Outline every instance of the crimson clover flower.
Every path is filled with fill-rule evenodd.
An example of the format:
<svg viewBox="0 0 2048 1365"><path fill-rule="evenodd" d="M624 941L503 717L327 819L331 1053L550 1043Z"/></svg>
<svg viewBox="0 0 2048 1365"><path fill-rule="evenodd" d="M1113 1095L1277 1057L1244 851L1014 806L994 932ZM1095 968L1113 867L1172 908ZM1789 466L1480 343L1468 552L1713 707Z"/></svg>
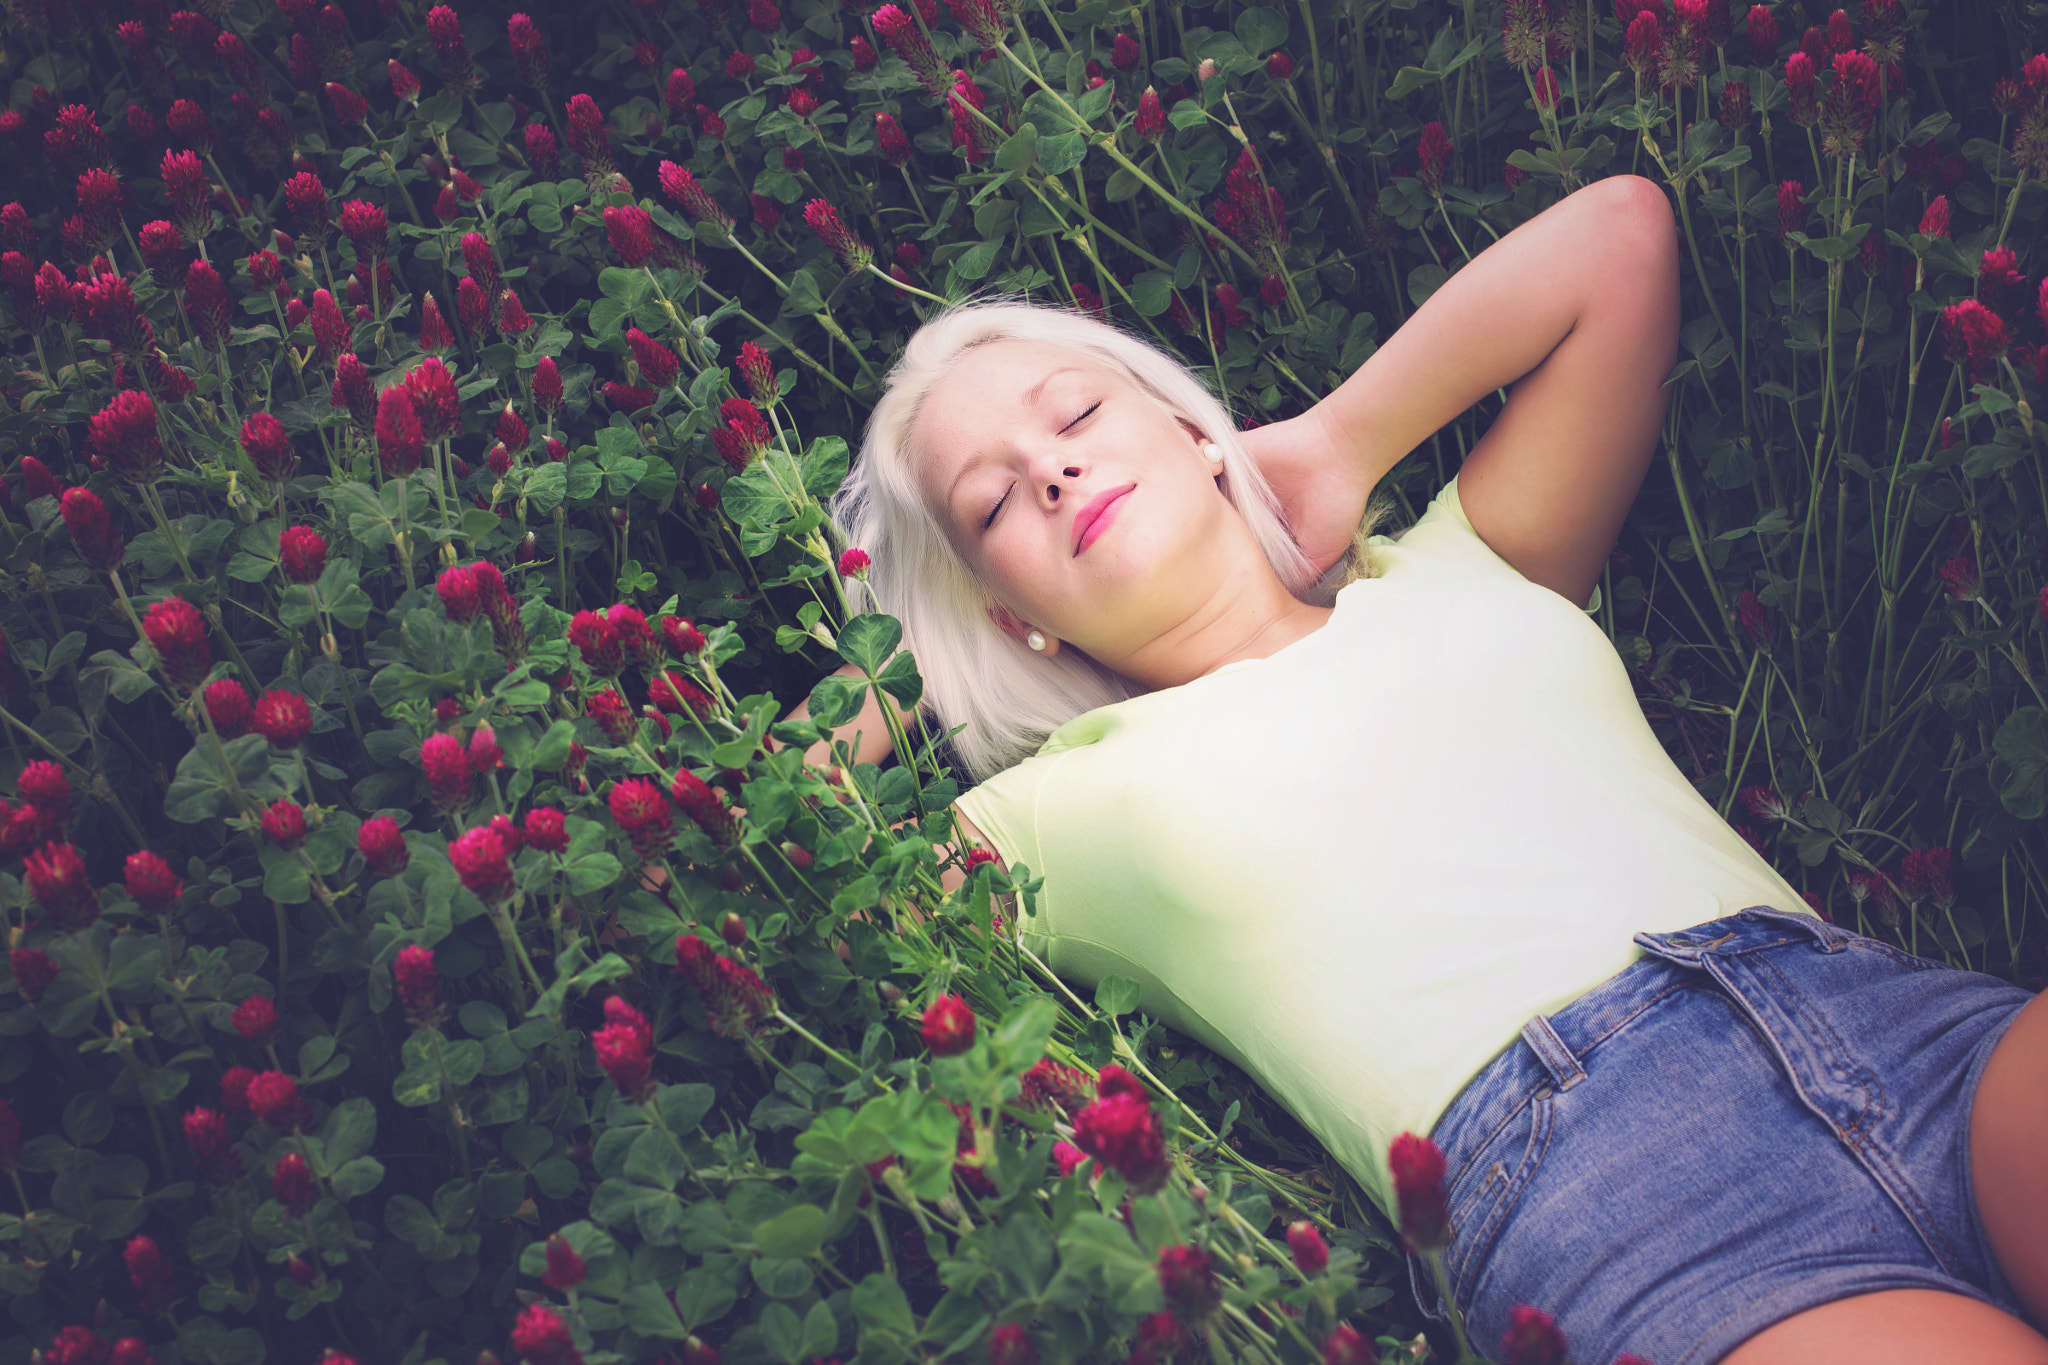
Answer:
<svg viewBox="0 0 2048 1365"><path fill-rule="evenodd" d="M1164 1184L1169 1171L1163 1131L1146 1097L1121 1090L1103 1095L1080 1111L1074 1122L1074 1144L1120 1175L1136 1194L1152 1193Z"/></svg>
<svg viewBox="0 0 2048 1365"><path fill-rule="evenodd" d="M698 181L692 171L671 161L660 162L658 177L663 193L682 208L695 221L712 223L729 231L735 221Z"/></svg>
<svg viewBox="0 0 2048 1365"><path fill-rule="evenodd" d="M249 997L232 1011L231 1022L236 1032L245 1042L257 1047L265 1047L274 1041L281 1022L274 1000L258 993Z"/></svg>
<svg viewBox="0 0 2048 1365"><path fill-rule="evenodd" d="M73 798L72 787L62 768L54 761L38 759L26 764L17 779L18 790L26 800L49 812L61 822L69 817Z"/></svg>
<svg viewBox="0 0 2048 1365"><path fill-rule="evenodd" d="M1401 1232L1411 1249L1425 1253L1449 1244L1448 1214L1443 1186L1445 1160L1442 1152L1431 1139L1404 1132L1390 1145L1389 1164L1396 1191Z"/></svg>
<svg viewBox="0 0 2048 1365"><path fill-rule="evenodd" d="M1327 1244L1315 1226L1305 1220L1297 1220L1289 1225L1286 1231L1286 1239L1293 1262L1304 1278L1314 1278L1327 1267L1329 1256Z"/></svg>
<svg viewBox="0 0 2048 1365"><path fill-rule="evenodd" d="M625 701L615 689L607 688L590 695L586 703L586 711L597 723L614 746L623 747L630 743L637 729L637 723Z"/></svg>
<svg viewBox="0 0 2048 1365"><path fill-rule="evenodd" d="M408 1019L417 1025L431 1025L440 1015L442 1007L441 990L433 950L418 944L410 944L401 950L394 961L392 970L397 993Z"/></svg>
<svg viewBox="0 0 2048 1365"><path fill-rule="evenodd" d="M170 1282L173 1274L154 1240L146 1235L137 1234L128 1241L123 1250L123 1261L134 1288L144 1293L163 1287Z"/></svg>
<svg viewBox="0 0 2048 1365"><path fill-rule="evenodd" d="M940 993L923 1012L920 1029L921 1038L934 1057L950 1057L966 1052L972 1047L976 1034L977 1023L975 1013L963 998L951 993Z"/></svg>
<svg viewBox="0 0 2048 1365"><path fill-rule="evenodd" d="M669 652L679 659L690 659L706 646L705 638L689 619L670 616L661 620L661 633L662 639Z"/></svg>
<svg viewBox="0 0 2048 1365"><path fill-rule="evenodd" d="M668 849L673 837L671 806L659 786L645 778L628 778L614 785L608 797L609 809L615 821L632 842L636 856L647 862L659 857Z"/></svg>
<svg viewBox="0 0 2048 1365"><path fill-rule="evenodd" d="M707 1024L715 1034L736 1040L763 1032L776 1007L773 990L751 969L718 953L708 942L687 932L676 939L677 968L703 1000L707 1014Z"/></svg>
<svg viewBox="0 0 2048 1365"><path fill-rule="evenodd" d="M304 585L316 582L324 570L328 549L326 539L313 528L302 526L290 526L280 533L280 560L285 577L292 583Z"/></svg>
<svg viewBox="0 0 2048 1365"><path fill-rule="evenodd" d="M582 1365L582 1356L574 1345L568 1326L554 1309L544 1302L536 1301L521 1312L512 1331L510 1339L513 1350L532 1365Z"/></svg>
<svg viewBox="0 0 2048 1365"><path fill-rule="evenodd" d="M10 964L17 987L23 997L32 1004L39 1003L48 987L61 972L54 960L42 949L16 948L10 952Z"/></svg>
<svg viewBox="0 0 2048 1365"><path fill-rule="evenodd" d="M633 205L607 207L602 214L610 244L627 267L638 267L645 264L653 253L652 220L646 211Z"/></svg>
<svg viewBox="0 0 2048 1365"><path fill-rule="evenodd" d="M560 854L566 850L568 839L563 811L548 807L536 807L527 811L522 832L526 844L542 852Z"/></svg>
<svg viewBox="0 0 2048 1365"><path fill-rule="evenodd" d="M295 461L291 439L283 423L270 412L256 412L246 419L239 433L240 443L261 477L274 483L280 483L289 475Z"/></svg>
<svg viewBox="0 0 2048 1365"><path fill-rule="evenodd" d="M304 1102L292 1077L277 1070L255 1074L248 1082L246 1096L248 1108L254 1117L274 1128L287 1132L296 1131L307 1117Z"/></svg>
<svg viewBox="0 0 2048 1365"><path fill-rule="evenodd" d="M202 260L196 260L184 269L184 296L180 301L184 307L184 315L193 322L193 331L210 350L223 350L231 333L227 285L220 272Z"/></svg>
<svg viewBox="0 0 2048 1365"><path fill-rule="evenodd" d="M386 816L375 816L363 822L358 831L358 850L378 876L390 877L401 875L409 864L409 849L395 820Z"/></svg>
<svg viewBox="0 0 2048 1365"><path fill-rule="evenodd" d="M119 393L91 419L89 430L93 446L115 469L132 482L143 484L154 481L163 471L164 453L158 432L158 417L155 403L148 394L137 390L126 390Z"/></svg>
<svg viewBox="0 0 2048 1365"><path fill-rule="evenodd" d="M231 678L223 678L207 686L202 696L211 722L222 740L237 738L248 732L253 720L253 705L241 683Z"/></svg>
<svg viewBox="0 0 2048 1365"><path fill-rule="evenodd" d="M934 98L944 97L947 89L947 68L932 47L917 21L896 4L885 4L872 15L873 26L905 62L927 94Z"/></svg>
<svg viewBox="0 0 2048 1365"><path fill-rule="evenodd" d="M126 555L125 541L114 528L105 505L98 495L83 487L73 487L63 491L59 500L59 510L77 552L88 568L97 573L114 569Z"/></svg>
<svg viewBox="0 0 2048 1365"><path fill-rule="evenodd" d="M272 1174L273 1193L293 1216L301 1216L311 1209L317 1198L317 1191L312 1174L302 1155L297 1152L288 1152L275 1163Z"/></svg>
<svg viewBox="0 0 2048 1365"><path fill-rule="evenodd" d="M303 844L307 836L307 827L302 808L292 801L282 799L268 806L261 815L260 824L264 834L277 847L286 851L295 850Z"/></svg>
<svg viewBox="0 0 2048 1365"><path fill-rule="evenodd" d="M301 694L284 689L270 689L257 701L254 709L253 724L256 731L264 736L275 749L291 749L300 746L310 733L312 718L309 704Z"/></svg>
<svg viewBox="0 0 2048 1365"><path fill-rule="evenodd" d="M419 417L412 401L402 386L395 385L379 394L375 433L381 465L386 477L405 478L419 468L425 445Z"/></svg>
<svg viewBox="0 0 2048 1365"><path fill-rule="evenodd" d="M1257 155L1248 147L1243 149L1225 181L1224 196L1216 210L1216 223L1252 255L1261 256L1277 251L1288 243L1284 202L1278 189L1262 187ZM1426 145L1430 136L1425 128L1424 139Z"/></svg>
<svg viewBox="0 0 2048 1365"><path fill-rule="evenodd" d="M507 849L499 835L488 827L476 827L465 832L450 845L449 855L465 888L487 903L508 898L514 888Z"/></svg>
<svg viewBox="0 0 2048 1365"><path fill-rule="evenodd" d="M515 61L525 82L535 90L544 90L547 85L549 56L545 39L528 14L514 13L507 22L508 37Z"/></svg>
<svg viewBox="0 0 2048 1365"><path fill-rule="evenodd" d="M1510 1325L1503 1336L1502 1353L1507 1365L1565 1365L1567 1358L1566 1342L1550 1315L1530 1305L1518 1305L1510 1308Z"/></svg>
<svg viewBox="0 0 2048 1365"><path fill-rule="evenodd" d="M152 605L144 616L143 625L144 635L155 652L166 677L176 687L188 689L197 685L212 667L206 635L206 624L199 610L187 599L171 595Z"/></svg>
<svg viewBox="0 0 2048 1365"><path fill-rule="evenodd" d="M643 379L657 388L665 388L675 382L680 370L680 358L674 350L635 327L627 329L627 338Z"/></svg>
<svg viewBox="0 0 2048 1365"><path fill-rule="evenodd" d="M678 772L671 781L670 796L677 806L696 823L717 846L726 847L736 834L733 818L716 791L695 774L685 769Z"/></svg>
<svg viewBox="0 0 2048 1365"><path fill-rule="evenodd" d="M1858 151L1868 136L1878 111L1879 99L1877 64L1861 51L1838 51L1832 58L1833 77L1823 98L1822 150L1831 156L1846 157Z"/></svg>
<svg viewBox="0 0 2048 1365"><path fill-rule="evenodd" d="M422 768L430 789L436 809L445 814L465 808L470 799L473 771L466 748L456 736L437 732L423 741L420 753Z"/></svg>
<svg viewBox="0 0 2048 1365"><path fill-rule="evenodd" d="M629 1099L644 1100L653 1088L652 1073L654 1046L652 1030L644 1015L620 996L614 995L606 999L604 1011L607 1024L593 1035L593 1045L599 1064L618 1091Z"/></svg>
<svg viewBox="0 0 2048 1365"><path fill-rule="evenodd" d="M545 1244L546 1269L543 1275L543 1282L552 1288L567 1290L578 1286L585 1277L585 1264L563 1234L557 1232L550 1235Z"/></svg>
<svg viewBox="0 0 2048 1365"><path fill-rule="evenodd" d="M1157 1257L1157 1270L1162 1290L1172 1312L1184 1323L1196 1327L1222 1306L1222 1288L1215 1275L1210 1255L1203 1247L1193 1244L1163 1246Z"/></svg>
<svg viewBox="0 0 2048 1365"><path fill-rule="evenodd" d="M1133 122L1134 129L1140 138L1148 142L1156 142L1164 135L1167 125L1166 116L1159 97L1154 87L1148 85L1139 99Z"/></svg>

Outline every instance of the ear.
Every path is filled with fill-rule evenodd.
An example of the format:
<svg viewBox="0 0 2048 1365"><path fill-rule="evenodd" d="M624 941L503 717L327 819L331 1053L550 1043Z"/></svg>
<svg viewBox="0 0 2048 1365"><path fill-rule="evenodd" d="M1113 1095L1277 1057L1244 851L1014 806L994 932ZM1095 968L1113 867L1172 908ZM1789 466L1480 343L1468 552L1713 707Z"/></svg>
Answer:
<svg viewBox="0 0 2048 1365"><path fill-rule="evenodd" d="M1199 427L1184 417L1175 417L1176 421L1190 438L1197 448L1210 439Z"/></svg>
<svg viewBox="0 0 2048 1365"><path fill-rule="evenodd" d="M987 614L992 623L1021 644L1027 643L1026 638L1033 627L1020 619L999 603L987 608ZM1057 654L1059 647L1059 639L1050 633L1041 631L1046 641L1042 655L1049 658Z"/></svg>

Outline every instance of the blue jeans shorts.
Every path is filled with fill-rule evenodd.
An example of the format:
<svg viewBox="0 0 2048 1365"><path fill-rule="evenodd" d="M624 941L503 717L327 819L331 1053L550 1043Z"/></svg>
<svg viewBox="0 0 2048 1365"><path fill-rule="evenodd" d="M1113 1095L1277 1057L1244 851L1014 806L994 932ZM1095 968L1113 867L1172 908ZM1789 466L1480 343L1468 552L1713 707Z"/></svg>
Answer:
<svg viewBox="0 0 2048 1365"><path fill-rule="evenodd" d="M1579 1365L1606 1365L1625 1351L1658 1365L1713 1365L1762 1328L1832 1300L1889 1288L1928 1288L1967 1295L2029 1320L1994 1260L1975 1208L1968 1149L1970 1105L1993 1047L2032 994L1988 975L1951 968L1807 916L1760 906L1680 932L1633 936L1648 955L1552 1016L1539 1016L1452 1103L1431 1135L1444 1153L1452 1239L1443 1257L1475 1350L1498 1358L1511 1307L1528 1303L1553 1315ZM1411 1289L1428 1318L1448 1320L1426 1264L1410 1252Z"/></svg>

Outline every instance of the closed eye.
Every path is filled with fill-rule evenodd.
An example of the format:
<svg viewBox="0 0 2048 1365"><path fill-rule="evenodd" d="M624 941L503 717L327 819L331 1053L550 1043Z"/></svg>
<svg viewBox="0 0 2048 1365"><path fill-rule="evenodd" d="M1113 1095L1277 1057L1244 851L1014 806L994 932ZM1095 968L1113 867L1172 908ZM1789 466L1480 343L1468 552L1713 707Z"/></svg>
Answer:
<svg viewBox="0 0 2048 1365"><path fill-rule="evenodd" d="M981 526L984 531L990 528L1015 485L1013 484L995 504ZM1078 425L1097 410L1102 405L1097 401L1060 430L1062 434Z"/></svg>

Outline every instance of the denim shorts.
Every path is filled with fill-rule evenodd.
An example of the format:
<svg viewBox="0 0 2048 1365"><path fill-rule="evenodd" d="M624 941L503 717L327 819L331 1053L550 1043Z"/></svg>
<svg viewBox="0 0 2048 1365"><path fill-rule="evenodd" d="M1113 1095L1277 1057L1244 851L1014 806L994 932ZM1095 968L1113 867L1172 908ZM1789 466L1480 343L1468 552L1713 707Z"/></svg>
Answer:
<svg viewBox="0 0 2048 1365"><path fill-rule="evenodd" d="M1968 1148L1970 1105L1993 1047L2032 994L1989 975L1951 968L1808 916L1760 906L1680 932L1635 934L1648 955L1555 1014L1540 1016L1455 1099L1431 1135L1444 1153L1451 1233L1444 1264L1474 1349L1498 1359L1512 1306L1529 1304L1552 1314L1578 1365L1606 1365L1625 1351L1658 1365L1713 1365L1762 1328L1832 1300L1889 1288L1926 1288L1968 1295L2030 1322L1992 1255L1975 1207ZM1425 1262L1410 1252L1411 1287L1426 1317L1448 1320Z"/></svg>

